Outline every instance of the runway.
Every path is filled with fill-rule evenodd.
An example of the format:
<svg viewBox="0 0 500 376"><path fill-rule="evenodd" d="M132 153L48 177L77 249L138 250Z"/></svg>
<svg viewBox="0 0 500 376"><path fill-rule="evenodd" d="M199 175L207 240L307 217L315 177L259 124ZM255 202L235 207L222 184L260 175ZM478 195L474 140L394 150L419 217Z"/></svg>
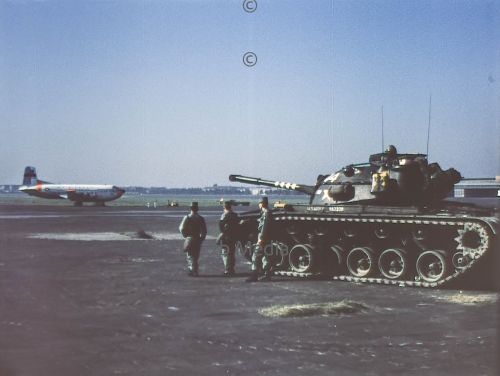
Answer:
<svg viewBox="0 0 500 376"><path fill-rule="evenodd" d="M0 375L328 375L495 375L499 373L497 340L498 332L498 293L488 291L432 290L344 283L331 281L295 280L276 278L273 282L248 284L244 282L249 266L241 256L237 258L237 277L222 278L222 262L215 241L220 212L212 207L200 213L206 217L210 236L203 245L199 278L187 277L178 226L186 210L179 208L148 210L127 207L89 208L3 205L0 210ZM311 309L283 317L262 314L300 304L310 308L326 307L336 303L352 304L353 310L340 312ZM142 239L138 234L141 230L153 235L153 240Z"/></svg>

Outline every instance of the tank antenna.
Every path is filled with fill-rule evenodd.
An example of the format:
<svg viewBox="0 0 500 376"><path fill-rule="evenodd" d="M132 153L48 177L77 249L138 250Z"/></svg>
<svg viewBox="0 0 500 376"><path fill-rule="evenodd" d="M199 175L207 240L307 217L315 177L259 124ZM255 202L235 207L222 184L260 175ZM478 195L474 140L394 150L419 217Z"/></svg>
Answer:
<svg viewBox="0 0 500 376"><path fill-rule="evenodd" d="M382 141L382 147L381 151L384 152L384 108L382 104L381 111L381 123Z"/></svg>
<svg viewBox="0 0 500 376"><path fill-rule="evenodd" d="M431 92L429 99L428 119L427 140L427 145L426 150L427 160L429 157L429 144L430 136L431 118L431 110L432 98L432 94Z"/></svg>
<svg viewBox="0 0 500 376"><path fill-rule="evenodd" d="M331 104L332 112L331 133L331 151L332 165L334 162L334 139L335 135L334 122L334 92L332 89L332 100Z"/></svg>
<svg viewBox="0 0 500 376"><path fill-rule="evenodd" d="M334 165L335 157L334 143L335 135L335 131L334 112L335 106L334 99L335 89L334 84L334 80L332 80L332 88L331 109L332 113L331 126L331 153L332 165ZM332 32L331 36L332 40L332 62L336 61L335 60L335 51L334 47L335 31L334 27L335 23L334 24L335 8L335 0L331 0L331 8L332 28Z"/></svg>

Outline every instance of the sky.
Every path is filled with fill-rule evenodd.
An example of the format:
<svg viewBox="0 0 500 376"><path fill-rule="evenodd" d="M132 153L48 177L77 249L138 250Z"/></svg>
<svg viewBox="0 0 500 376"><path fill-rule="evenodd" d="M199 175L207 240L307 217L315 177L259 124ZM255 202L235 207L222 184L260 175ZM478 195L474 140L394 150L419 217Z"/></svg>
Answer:
<svg viewBox="0 0 500 376"><path fill-rule="evenodd" d="M84 1L0 1L0 184L21 184L24 166L36 166L39 178L54 182L179 187L230 185L227 175L235 173L264 178L312 184L318 175L333 172L348 164L367 161L370 154L380 152L383 144L395 144L400 152L427 152L427 130L430 118L429 159L445 168L454 167L465 177L492 177L500 173L500 1L424 1L257 0L257 9L252 13L245 12L242 0ZM255 52L258 63L250 68L242 63L245 52Z"/></svg>

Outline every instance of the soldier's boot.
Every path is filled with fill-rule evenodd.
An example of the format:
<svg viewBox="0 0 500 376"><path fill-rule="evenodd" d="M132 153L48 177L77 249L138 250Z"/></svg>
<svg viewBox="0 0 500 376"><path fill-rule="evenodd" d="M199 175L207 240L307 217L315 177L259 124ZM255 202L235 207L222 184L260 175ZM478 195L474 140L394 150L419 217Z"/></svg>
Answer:
<svg viewBox="0 0 500 376"><path fill-rule="evenodd" d="M266 271L264 275L258 279L258 281L263 282L271 281L272 279L272 273L269 269L268 271Z"/></svg>
<svg viewBox="0 0 500 376"><path fill-rule="evenodd" d="M223 275L226 277L231 277L235 275L235 274L234 270L226 270Z"/></svg>
<svg viewBox="0 0 500 376"><path fill-rule="evenodd" d="M258 280L258 275L257 271L252 271L250 276L244 281L247 282L257 282Z"/></svg>

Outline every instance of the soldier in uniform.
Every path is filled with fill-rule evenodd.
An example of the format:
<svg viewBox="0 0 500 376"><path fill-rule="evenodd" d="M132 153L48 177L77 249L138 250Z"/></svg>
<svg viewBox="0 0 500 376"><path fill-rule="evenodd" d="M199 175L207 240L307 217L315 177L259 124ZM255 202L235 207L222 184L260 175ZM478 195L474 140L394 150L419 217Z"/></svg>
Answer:
<svg viewBox="0 0 500 376"><path fill-rule="evenodd" d="M219 235L218 242L221 246L221 254L224 265L224 276L232 276L235 272L235 244L237 240L237 236L239 224L239 219L238 214L232 211L232 201L224 201L224 211L219 222L219 227L221 234Z"/></svg>
<svg viewBox="0 0 500 376"><path fill-rule="evenodd" d="M183 250L186 254L187 263L189 276L198 276L198 261L200 253L201 245L205 239L207 232L206 224L204 218L198 214L198 202L192 202L190 208L192 212L184 217L179 227L180 232L185 239Z"/></svg>
<svg viewBox="0 0 500 376"><path fill-rule="evenodd" d="M389 145L386 149L384 153L383 162L384 162L386 167L388 168L392 167L393 164L397 162L397 150L395 146L393 145Z"/></svg>
<svg viewBox="0 0 500 376"><path fill-rule="evenodd" d="M266 253L266 246L270 245L271 235L272 216L268 206L268 198L263 196L259 203L259 207L261 210L261 214L258 225L258 240L252 256L252 269L250 277L246 280L247 282L266 281L271 280L271 270L270 255ZM261 262L262 264L262 269L264 272L264 276L259 279L258 276L258 272Z"/></svg>

